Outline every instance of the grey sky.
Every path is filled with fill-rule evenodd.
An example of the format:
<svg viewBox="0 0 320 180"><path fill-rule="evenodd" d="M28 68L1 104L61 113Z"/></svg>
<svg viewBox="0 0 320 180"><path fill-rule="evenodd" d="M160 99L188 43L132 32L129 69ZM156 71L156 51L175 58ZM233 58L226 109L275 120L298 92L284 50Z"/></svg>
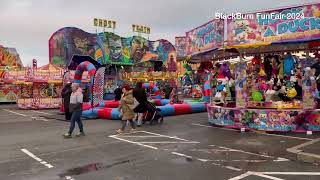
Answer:
<svg viewBox="0 0 320 180"><path fill-rule="evenodd" d="M185 32L210 20L213 16L215 12L224 12L228 13L235 12L239 12L258 11L273 8L316 2L320 2L320 0L0 0L0 44L9 47L15 47L19 53L24 64L29 66L33 58L38 59L39 66L48 63L48 40L52 33L63 27L69 26L78 27L89 32L95 32L93 25L93 17L109 19L117 21L117 27L116 32L122 36L131 36L131 24L138 24L150 26L152 33L150 37L154 40L161 38L167 39L174 43L174 37L184 35Z"/></svg>

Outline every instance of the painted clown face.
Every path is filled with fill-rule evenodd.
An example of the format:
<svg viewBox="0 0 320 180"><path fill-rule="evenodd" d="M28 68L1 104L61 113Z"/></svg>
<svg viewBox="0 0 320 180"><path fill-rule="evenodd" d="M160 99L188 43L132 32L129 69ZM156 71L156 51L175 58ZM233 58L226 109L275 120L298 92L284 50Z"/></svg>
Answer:
<svg viewBox="0 0 320 180"><path fill-rule="evenodd" d="M120 61L122 56L122 50L121 39L117 39L109 38L110 50L110 54L112 58L112 60Z"/></svg>

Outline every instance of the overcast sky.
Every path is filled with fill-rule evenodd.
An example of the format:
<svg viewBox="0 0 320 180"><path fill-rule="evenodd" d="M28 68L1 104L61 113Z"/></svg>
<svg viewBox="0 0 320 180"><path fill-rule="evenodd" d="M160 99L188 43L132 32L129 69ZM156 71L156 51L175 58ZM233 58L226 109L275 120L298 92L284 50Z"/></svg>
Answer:
<svg viewBox="0 0 320 180"><path fill-rule="evenodd" d="M151 27L151 39L154 40L161 38L167 39L174 44L174 37L184 35L185 32L206 22L213 18L214 12L224 12L228 13L235 12L239 12L258 11L273 8L316 2L320 2L320 0L0 0L0 44L6 47L15 47L19 53L24 65L30 65L33 57L37 59L40 66L48 63L48 40L52 33L63 27L70 26L77 27L89 32L95 32L93 25L93 17L109 19L117 21L117 27L116 32L122 36L128 36L132 35L131 28L131 24L139 24Z"/></svg>

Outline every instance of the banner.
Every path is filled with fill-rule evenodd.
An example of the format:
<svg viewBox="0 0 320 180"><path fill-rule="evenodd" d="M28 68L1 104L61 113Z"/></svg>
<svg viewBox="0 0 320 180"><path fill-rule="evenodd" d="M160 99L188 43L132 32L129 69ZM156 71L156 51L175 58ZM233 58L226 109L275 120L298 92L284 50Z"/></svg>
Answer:
<svg viewBox="0 0 320 180"><path fill-rule="evenodd" d="M138 36L134 36L125 38L110 32L107 32L95 34L88 33L78 28L66 27L55 32L49 40L49 59L50 63L64 66L72 64L71 60L74 55L79 55L90 56L102 65L107 64L128 65L132 65L135 63L139 63L152 60L157 61L162 61L166 66L172 54L176 60L175 48L169 41L165 40L151 41L145 38ZM0 55L0 62L1 60L1 53Z"/></svg>
<svg viewBox="0 0 320 180"><path fill-rule="evenodd" d="M308 5L277 10L253 13L249 14L237 14L233 16L229 16L227 19L227 42L228 46L232 46L254 44L290 42L308 41L313 40L320 39L320 4L315 4L311 5Z"/></svg>
<svg viewBox="0 0 320 180"><path fill-rule="evenodd" d="M180 58L186 56L186 38L185 36L183 37L175 37L175 46L177 53L177 57Z"/></svg>
<svg viewBox="0 0 320 180"><path fill-rule="evenodd" d="M186 55L192 55L210 50L222 47L224 39L224 21L219 19L215 19L203 25L188 32L186 32Z"/></svg>
<svg viewBox="0 0 320 180"><path fill-rule="evenodd" d="M92 99L93 107L96 107L99 103L103 102L104 84L105 81L104 76L106 67L102 67L98 69L95 74L94 81L92 96L93 97Z"/></svg>

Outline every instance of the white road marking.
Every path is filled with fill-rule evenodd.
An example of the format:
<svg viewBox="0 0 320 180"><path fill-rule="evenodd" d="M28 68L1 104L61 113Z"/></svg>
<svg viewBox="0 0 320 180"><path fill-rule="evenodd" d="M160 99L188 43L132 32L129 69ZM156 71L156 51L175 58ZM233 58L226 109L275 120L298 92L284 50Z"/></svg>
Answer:
<svg viewBox="0 0 320 180"><path fill-rule="evenodd" d="M184 157L191 158L192 160L192 156L189 156L181 153L175 152L170 152L173 154Z"/></svg>
<svg viewBox="0 0 320 180"><path fill-rule="evenodd" d="M243 170L235 167L229 166L225 166L221 164L215 163L211 163L214 165L218 166L232 170L236 171L240 171ZM193 157L188 155L176 152L171 152L171 153L179 156L188 158L193 159ZM207 162L212 160L198 158L194 158L202 162Z"/></svg>
<svg viewBox="0 0 320 180"><path fill-rule="evenodd" d="M196 144L201 142L191 141L188 142L182 141L183 142L179 141L181 142L177 141L156 141L154 142L140 142L138 143L147 144L168 144L172 143L177 144L181 143L182 144L190 144L188 143L192 144Z"/></svg>
<svg viewBox="0 0 320 180"><path fill-rule="evenodd" d="M192 123L192 125L197 126L210 128L221 129L231 131L239 131L235 129L226 128L222 127L217 127L206 125L201 124L197 123Z"/></svg>
<svg viewBox="0 0 320 180"><path fill-rule="evenodd" d="M202 152L211 154L213 152L230 152L230 150L222 149L223 150L217 149L192 149L189 151L196 152Z"/></svg>
<svg viewBox="0 0 320 180"><path fill-rule="evenodd" d="M109 136L109 137L122 141L127 142L133 144L139 145L145 147L153 149L158 149L158 148L153 146L147 145L141 143L128 140L117 137L117 135L113 135Z"/></svg>
<svg viewBox="0 0 320 180"><path fill-rule="evenodd" d="M45 161L44 161L36 156L32 153L26 149L21 149L22 153L23 152L29 156L34 159L48 168L52 168L55 166L53 166Z"/></svg>
<svg viewBox="0 0 320 180"><path fill-rule="evenodd" d="M215 163L211 163L214 165L218 166L232 170L236 171L240 171L243 170L235 167L229 166L225 166L221 164Z"/></svg>
<svg viewBox="0 0 320 180"><path fill-rule="evenodd" d="M242 159L244 160L209 160L207 161L218 162L253 162L257 163L262 162L268 162L268 160L248 160ZM287 159L283 158L279 158L275 160L271 160L274 162L279 162L290 161Z"/></svg>
<svg viewBox="0 0 320 180"><path fill-rule="evenodd" d="M320 176L320 172L253 172L249 171L245 173L235 177L228 179L231 180L240 180L245 178L251 175L253 175L257 176L262 177L273 180L285 180L283 179L271 176L268 175L294 175L298 176L302 175L307 176Z"/></svg>
<svg viewBox="0 0 320 180"><path fill-rule="evenodd" d="M235 152L239 152L247 154L259 156L269 158L274 158L276 157L265 155L259 154L245 151L241 150L234 149L221 146L212 145L208 145L210 146L217 147L227 150Z"/></svg>
<svg viewBox="0 0 320 180"><path fill-rule="evenodd" d="M245 173L235 177L228 179L231 180L240 180L247 177L252 175L252 172L249 171Z"/></svg>
<svg viewBox="0 0 320 180"><path fill-rule="evenodd" d="M291 161L288 159L279 157L275 160L272 161L276 162L280 162Z"/></svg>
<svg viewBox="0 0 320 180"><path fill-rule="evenodd" d="M258 134L270 136L282 137L292 139L306 140L309 141L314 139L308 138L299 137L293 136L288 136L277 134L262 133L260 133Z"/></svg>
<svg viewBox="0 0 320 180"><path fill-rule="evenodd" d="M151 138L155 137L159 138L161 136L120 136L123 137L127 137L132 138L130 137L135 138Z"/></svg>
<svg viewBox="0 0 320 180"><path fill-rule="evenodd" d="M238 152L247 154L252 155L263 157L275 159L276 160L272 160L275 162L279 162L290 161L290 160L285 158L279 157L276 158L276 157L266 155L254 153L241 150L234 149L221 146L212 145L208 145L214 147L218 147L226 150L232 152Z"/></svg>
<svg viewBox="0 0 320 180"><path fill-rule="evenodd" d="M254 173L258 173L270 175L305 175L316 176L320 176L320 172L256 172Z"/></svg>
<svg viewBox="0 0 320 180"><path fill-rule="evenodd" d="M271 176L260 173L254 172L252 174L257 176L262 177L273 180L284 180L284 179Z"/></svg>
<svg viewBox="0 0 320 180"><path fill-rule="evenodd" d="M248 171L248 172L245 173L235 177L228 179L231 180L240 180L252 175L253 175L266 178L268 179L277 180L285 180L283 179L271 176L266 175L261 173Z"/></svg>
<svg viewBox="0 0 320 180"><path fill-rule="evenodd" d="M211 160L198 158L196 159L202 162L207 162Z"/></svg>
<svg viewBox="0 0 320 180"><path fill-rule="evenodd" d="M39 111L35 110L30 110L33 112L44 114L49 115L53 115L53 114Z"/></svg>
<svg viewBox="0 0 320 180"><path fill-rule="evenodd" d="M196 141L191 141L173 136L169 136L155 133L146 131L136 131L135 133L143 132L144 133L153 135L155 135L150 137L166 137L171 139L175 139L183 141L184 142L174 141L176 142L170 141L160 141L150 142L144 141L140 142L132 141L126 139L122 139L122 137L130 138L131 137L149 137L147 136L133 136L127 135L129 136L117 135L112 135L108 137L110 137L122 141L130 143L135 144L153 149L158 149L157 147L146 145L147 144L156 144L177 143L201 143ZM208 162L212 162L213 165L220 166L220 167L229 169L235 171L242 171L242 169L236 167L221 165L223 164L214 163L214 161L221 162L227 162L227 160L212 160L199 158L195 158L195 159L205 163ZM255 155L263 157L271 158L275 159L275 157L264 155L238 150L220 146L211 145L209 146L213 146L218 147L222 149L221 151L231 151L244 153L252 155ZM232 160L235 162L242 162L240 161L247 162L265 162L268 160ZM170 153L183 157L190 158L192 159L194 157L185 154L179 153L174 151ZM288 159L283 158L279 158L275 160L273 161L285 161ZM169 150L167 149L163 149L167 151Z"/></svg>
<svg viewBox="0 0 320 180"><path fill-rule="evenodd" d="M210 160L208 161L217 162L267 162L267 160Z"/></svg>
<svg viewBox="0 0 320 180"><path fill-rule="evenodd" d="M70 176L66 176L64 177L68 180L76 180Z"/></svg>
<svg viewBox="0 0 320 180"><path fill-rule="evenodd" d="M231 170L237 171L241 171L242 169L230 166L221 166Z"/></svg>
<svg viewBox="0 0 320 180"><path fill-rule="evenodd" d="M311 145L319 141L320 141L320 138L316 138L318 139L312 139L311 141L303 143L293 147L286 149L289 150L287 149L297 150L303 147Z"/></svg>
<svg viewBox="0 0 320 180"><path fill-rule="evenodd" d="M284 137L284 138L295 139L304 140L308 140L309 141L314 139L308 138L299 137L293 136L287 136L278 134L274 134L264 133L259 132L258 134L269 136ZM197 126L211 128L221 129L225 130L234 131L239 131L239 130L227 128L221 127L217 127L205 125L196 123L192 123L192 125Z"/></svg>
<svg viewBox="0 0 320 180"><path fill-rule="evenodd" d="M44 118L42 118L32 117L32 120L35 121L45 121L47 122L50 121Z"/></svg>
<svg viewBox="0 0 320 180"><path fill-rule="evenodd" d="M1 109L3 110L11 113L25 117L27 117L27 115L19 113L6 109Z"/></svg>
<svg viewBox="0 0 320 180"><path fill-rule="evenodd" d="M171 136L159 134L151 132L145 131L140 131L138 132L143 132L149 134L156 135L162 137L166 137L171 139L175 139L183 141L190 141L185 139L184 139L176 137L177 136Z"/></svg>
<svg viewBox="0 0 320 180"><path fill-rule="evenodd" d="M130 132L119 134L114 135L112 136L116 136L127 137L124 135L128 135L135 134L143 131L133 131L135 132Z"/></svg>

